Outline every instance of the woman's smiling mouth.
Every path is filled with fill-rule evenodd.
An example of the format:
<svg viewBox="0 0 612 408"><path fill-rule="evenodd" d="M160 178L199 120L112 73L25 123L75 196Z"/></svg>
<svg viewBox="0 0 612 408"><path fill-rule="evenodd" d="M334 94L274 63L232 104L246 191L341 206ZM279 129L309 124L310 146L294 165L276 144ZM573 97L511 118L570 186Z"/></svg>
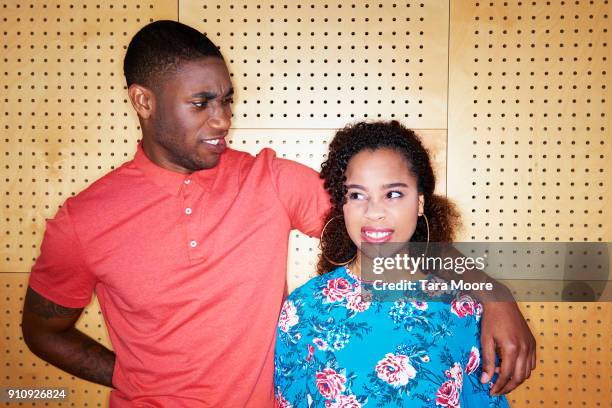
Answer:
<svg viewBox="0 0 612 408"><path fill-rule="evenodd" d="M363 241L373 243L381 243L390 241L394 230L387 228L365 227L361 227L361 236Z"/></svg>

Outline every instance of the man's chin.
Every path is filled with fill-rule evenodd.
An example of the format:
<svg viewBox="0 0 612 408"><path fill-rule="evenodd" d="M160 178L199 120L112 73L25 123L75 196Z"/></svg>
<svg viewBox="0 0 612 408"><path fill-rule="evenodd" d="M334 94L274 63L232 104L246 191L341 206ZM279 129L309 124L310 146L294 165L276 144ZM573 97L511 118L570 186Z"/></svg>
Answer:
<svg viewBox="0 0 612 408"><path fill-rule="evenodd" d="M196 169L193 171L197 171L211 169L215 167L219 164L221 154L217 155L214 156L216 157L207 157L206 159L200 158L197 159L196 163Z"/></svg>

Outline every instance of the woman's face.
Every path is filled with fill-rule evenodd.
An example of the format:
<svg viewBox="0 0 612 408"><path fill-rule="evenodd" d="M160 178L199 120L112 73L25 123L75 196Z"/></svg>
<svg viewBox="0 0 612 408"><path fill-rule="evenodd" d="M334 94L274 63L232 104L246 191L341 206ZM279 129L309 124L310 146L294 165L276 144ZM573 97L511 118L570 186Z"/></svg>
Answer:
<svg viewBox="0 0 612 408"><path fill-rule="evenodd" d="M347 201L343 208L346 227L349 235L354 244L361 250L362 242L377 244L388 242L408 242L415 231L418 214L423 212L423 195L419 194L417 188L417 179L410 171L404 157L396 151L385 148L381 148L374 151L364 150L355 155L349 162L346 172Z"/></svg>

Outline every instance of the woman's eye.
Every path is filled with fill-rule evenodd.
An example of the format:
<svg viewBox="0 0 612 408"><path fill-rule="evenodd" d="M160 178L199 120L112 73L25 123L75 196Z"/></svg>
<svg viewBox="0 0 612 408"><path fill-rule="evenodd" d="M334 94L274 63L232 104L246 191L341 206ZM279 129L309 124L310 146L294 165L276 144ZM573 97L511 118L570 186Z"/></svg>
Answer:
<svg viewBox="0 0 612 408"><path fill-rule="evenodd" d="M348 193L348 198L351 200L360 200L364 198L363 194L356 192L352 192Z"/></svg>
<svg viewBox="0 0 612 408"><path fill-rule="evenodd" d="M391 199L395 198L399 198L403 196L403 194L401 192L397 191L391 191L387 193L387 197Z"/></svg>

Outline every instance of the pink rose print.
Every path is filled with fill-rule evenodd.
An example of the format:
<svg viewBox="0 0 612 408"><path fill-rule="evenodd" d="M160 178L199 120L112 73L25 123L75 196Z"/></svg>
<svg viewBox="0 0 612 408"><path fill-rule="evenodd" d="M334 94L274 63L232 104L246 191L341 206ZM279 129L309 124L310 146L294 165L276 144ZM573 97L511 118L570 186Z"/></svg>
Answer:
<svg viewBox="0 0 612 408"><path fill-rule="evenodd" d="M473 373L478 367L480 363L480 354L479 349L473 346L472 346L469 358L469 360L466 366L465 371L468 375Z"/></svg>
<svg viewBox="0 0 612 408"><path fill-rule="evenodd" d="M416 375L416 371L410 363L409 359L406 355L387 353L383 359L378 362L375 369L378 377L392 386L397 387L406 385L410 379L413 379Z"/></svg>
<svg viewBox="0 0 612 408"><path fill-rule="evenodd" d="M424 355L420 357L421 361L426 363L430 361L430 357L428 355Z"/></svg>
<svg viewBox="0 0 612 408"><path fill-rule="evenodd" d="M445 376L446 374L447 378L452 378L457 383L457 387L459 390L462 388L463 378L463 371L460 363L455 362L452 367L448 370L445 371Z"/></svg>
<svg viewBox="0 0 612 408"><path fill-rule="evenodd" d="M476 310L476 302L468 295L464 294L458 299L453 299L451 303L451 311L459 317L462 318L466 316L471 316L475 314Z"/></svg>
<svg viewBox="0 0 612 408"><path fill-rule="evenodd" d="M455 381L449 380L442 384L436 393L436 404L445 407L454 407L459 408L459 395Z"/></svg>
<svg viewBox="0 0 612 408"><path fill-rule="evenodd" d="M341 393L345 390L346 378L342 375L338 373L334 370L330 368L326 368L321 372L316 372L316 385L318 390L321 395L327 399L334 399Z"/></svg>
<svg viewBox="0 0 612 408"><path fill-rule="evenodd" d="M292 301L288 300L283 304L279 318L279 322L278 325L280 329L284 332L288 332L290 328L297 324L299 322L299 318L297 314L297 310L295 306Z"/></svg>
<svg viewBox="0 0 612 408"><path fill-rule="evenodd" d="M361 293L355 291L350 293L346 296L347 302L346 306L348 310L352 310L358 312L363 312L369 308L371 303L363 298Z"/></svg>
<svg viewBox="0 0 612 408"><path fill-rule="evenodd" d="M340 301L344 299L347 295L353 291L353 287L346 278L335 278L327 282L327 287L323 289L322 293L326 296L328 301L331 302Z"/></svg>
<svg viewBox="0 0 612 408"><path fill-rule="evenodd" d="M421 311L425 311L426 309L427 311L428 305L426 302L422 301L412 301L411 303L414 308L419 310Z"/></svg>
<svg viewBox="0 0 612 408"><path fill-rule="evenodd" d="M275 408L292 408L292 405L283 397L282 393L278 387L276 398Z"/></svg>
<svg viewBox="0 0 612 408"><path fill-rule="evenodd" d="M362 406L354 395L339 395L335 401L328 405L326 403L326 407L331 408L361 408Z"/></svg>

